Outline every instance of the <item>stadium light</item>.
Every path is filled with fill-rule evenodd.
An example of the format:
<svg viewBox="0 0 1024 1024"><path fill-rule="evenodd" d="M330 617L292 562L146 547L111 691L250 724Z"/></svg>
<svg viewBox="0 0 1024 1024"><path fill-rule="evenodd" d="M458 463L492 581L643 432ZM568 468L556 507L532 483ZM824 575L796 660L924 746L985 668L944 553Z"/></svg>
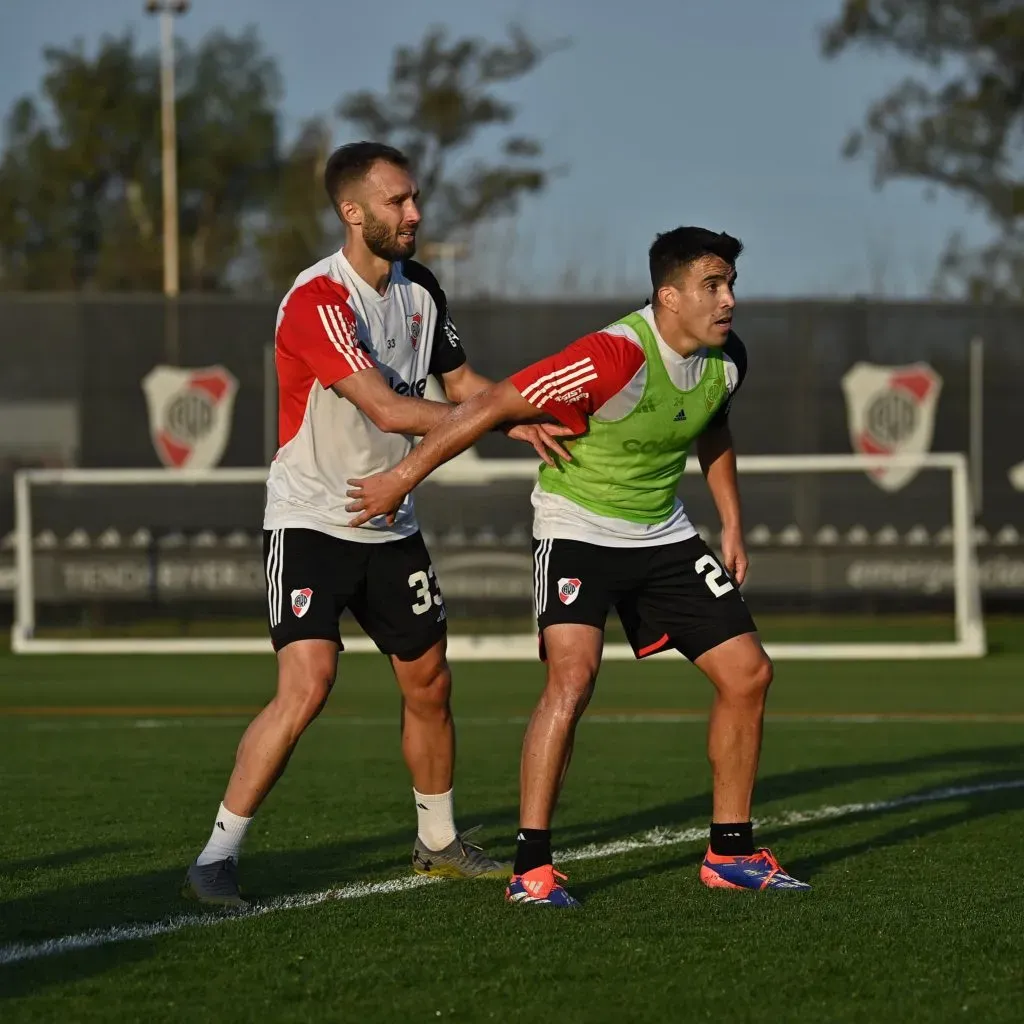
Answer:
<svg viewBox="0 0 1024 1024"><path fill-rule="evenodd" d="M175 112L175 62L173 17L187 13L190 6L189 0L146 0L145 11L151 15L159 15L161 23L161 120L162 146L163 242L164 295L174 299L179 293L177 170L176 123Z"/></svg>

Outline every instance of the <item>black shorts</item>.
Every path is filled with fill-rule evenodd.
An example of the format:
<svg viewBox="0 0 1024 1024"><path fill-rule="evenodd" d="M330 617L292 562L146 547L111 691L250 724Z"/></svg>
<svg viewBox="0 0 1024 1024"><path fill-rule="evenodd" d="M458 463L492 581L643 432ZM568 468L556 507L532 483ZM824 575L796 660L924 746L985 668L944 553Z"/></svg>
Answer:
<svg viewBox="0 0 1024 1024"><path fill-rule="evenodd" d="M728 639L757 630L738 588L714 554L699 536L679 542L647 547L610 547L563 539L533 541L535 605L539 630L560 623L588 624L603 629L610 608L616 608L630 644L638 659L673 647L692 661ZM541 658L546 658L542 639Z"/></svg>
<svg viewBox="0 0 1024 1024"><path fill-rule="evenodd" d="M447 626L445 605L421 533L385 543L362 543L339 539L312 529L289 528L263 531L270 634L275 652L297 639L323 639L333 641L343 650L338 619L347 608L382 653L408 660L419 656L445 636Z"/></svg>

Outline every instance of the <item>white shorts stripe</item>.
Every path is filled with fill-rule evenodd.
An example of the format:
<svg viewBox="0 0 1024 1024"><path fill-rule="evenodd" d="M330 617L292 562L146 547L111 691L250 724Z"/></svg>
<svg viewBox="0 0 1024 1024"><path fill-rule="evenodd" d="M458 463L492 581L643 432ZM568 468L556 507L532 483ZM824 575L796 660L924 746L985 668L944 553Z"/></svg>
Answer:
<svg viewBox="0 0 1024 1024"><path fill-rule="evenodd" d="M280 624L283 613L284 606L283 587L283 563L285 532L283 528L278 530L275 589L276 593L277 613L277 624Z"/></svg>
<svg viewBox="0 0 1024 1024"><path fill-rule="evenodd" d="M274 588L273 584L274 572L275 543L277 531L273 529L270 534L267 557L266 574L268 609L268 617L271 628L275 621L275 611Z"/></svg>
<svg viewBox="0 0 1024 1024"><path fill-rule="evenodd" d="M550 538L540 542L535 555L535 570L534 575L536 616L539 618L546 608L547 603L548 583L547 578L551 547L553 542Z"/></svg>
<svg viewBox="0 0 1024 1024"><path fill-rule="evenodd" d="M544 565L541 566L541 611L548 611L548 570L551 563L551 546L556 542L552 541L544 541Z"/></svg>
<svg viewBox="0 0 1024 1024"><path fill-rule="evenodd" d="M271 532L266 570L267 580L269 621L272 628L278 625L281 620L281 610L282 600L281 587L283 571L283 529L276 529Z"/></svg>
<svg viewBox="0 0 1024 1024"><path fill-rule="evenodd" d="M541 552L545 546L542 540L534 554L534 618L540 617L541 612Z"/></svg>

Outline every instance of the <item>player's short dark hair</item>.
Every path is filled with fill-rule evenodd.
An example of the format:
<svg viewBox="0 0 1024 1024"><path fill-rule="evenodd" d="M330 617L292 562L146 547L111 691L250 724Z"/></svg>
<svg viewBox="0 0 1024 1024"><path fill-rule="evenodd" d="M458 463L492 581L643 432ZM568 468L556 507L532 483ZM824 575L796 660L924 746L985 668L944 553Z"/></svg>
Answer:
<svg viewBox="0 0 1024 1024"><path fill-rule="evenodd" d="M707 255L718 256L733 268L743 249L742 241L724 232L718 233L696 226L683 226L657 236L649 251L649 263L653 294L657 295L658 289L676 275L679 270Z"/></svg>
<svg viewBox="0 0 1024 1024"><path fill-rule="evenodd" d="M327 160L324 175L324 185L332 204L337 204L338 197L344 187L365 177L375 163L379 161L384 161L407 170L410 165L408 158L400 150L385 144L367 141L361 141L344 145L335 150Z"/></svg>

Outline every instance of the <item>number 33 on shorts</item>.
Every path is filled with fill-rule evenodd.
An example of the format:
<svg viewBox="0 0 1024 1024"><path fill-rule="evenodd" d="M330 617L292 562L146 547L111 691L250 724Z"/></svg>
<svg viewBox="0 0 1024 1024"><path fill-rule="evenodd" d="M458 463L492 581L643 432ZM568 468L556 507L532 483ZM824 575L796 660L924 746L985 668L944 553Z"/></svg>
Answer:
<svg viewBox="0 0 1024 1024"><path fill-rule="evenodd" d="M426 571L420 570L409 575L407 583L413 592L413 601L411 609L415 615L423 615L435 607L443 610L443 598L438 584L433 566L429 565Z"/></svg>

